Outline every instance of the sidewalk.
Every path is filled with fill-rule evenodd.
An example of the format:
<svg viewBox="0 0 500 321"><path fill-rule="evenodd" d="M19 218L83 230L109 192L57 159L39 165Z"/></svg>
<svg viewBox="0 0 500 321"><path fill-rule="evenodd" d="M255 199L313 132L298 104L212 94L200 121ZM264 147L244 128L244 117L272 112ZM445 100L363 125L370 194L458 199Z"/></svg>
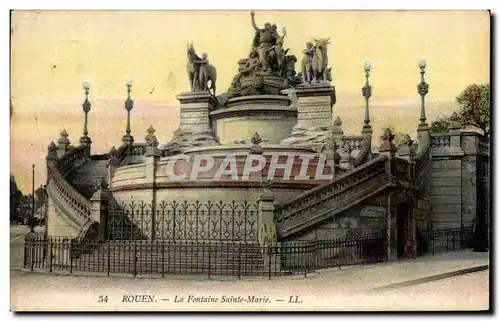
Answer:
<svg viewBox="0 0 500 321"><path fill-rule="evenodd" d="M348 267L318 271L316 274L308 276L310 279L317 278L331 284L341 284L355 291L366 291L399 283L417 280L454 272L461 270L482 267L489 264L489 252L475 252L471 250L461 250L463 251L450 252L437 254L433 256L423 256L418 258L401 261L396 261L365 266L358 266Z"/></svg>
<svg viewBox="0 0 500 321"><path fill-rule="evenodd" d="M481 253L468 250L446 253L414 259L338 269L323 270L313 274L278 278L244 278L237 280L181 279L166 275L164 279L156 279L125 277L101 277L52 275L47 273L31 273L11 270L11 307L15 309L48 310L128 310L169 311L190 310L212 311L245 310L285 310L289 311L322 310L352 311L359 310L414 308L415 302L426 305L423 309L487 308L489 285L487 275L489 271L473 273L463 279L451 278L433 283L407 287L403 289L378 293L372 292L375 288L392 284L489 264L488 253ZM246 296L251 295L269 298L269 303L240 305L220 302L223 296ZM206 304L175 303L176 296L186 298L191 295L219 298L218 304ZM154 295L156 302L151 304L123 302L123 296L136 294ZM460 283L468 282L466 288L473 292L455 297L444 293L464 293L463 287ZM109 303L101 304L96 301L102 295L109 295ZM299 296L302 304L292 304L288 302L292 296Z"/></svg>

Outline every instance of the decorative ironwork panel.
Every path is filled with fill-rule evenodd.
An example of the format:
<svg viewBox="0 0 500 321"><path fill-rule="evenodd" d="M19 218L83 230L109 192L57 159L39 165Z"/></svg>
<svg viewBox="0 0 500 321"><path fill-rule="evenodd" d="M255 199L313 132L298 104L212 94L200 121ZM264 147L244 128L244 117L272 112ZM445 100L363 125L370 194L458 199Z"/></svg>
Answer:
<svg viewBox="0 0 500 321"><path fill-rule="evenodd" d="M113 239L133 240L148 239L187 240L252 241L256 241L257 237L258 208L257 204L251 204L247 202L237 204L234 200L232 203L214 202L201 202L197 201L193 203L172 201L173 202L162 201L156 204L154 218L152 204L130 202L132 203L111 206L108 217L108 238Z"/></svg>

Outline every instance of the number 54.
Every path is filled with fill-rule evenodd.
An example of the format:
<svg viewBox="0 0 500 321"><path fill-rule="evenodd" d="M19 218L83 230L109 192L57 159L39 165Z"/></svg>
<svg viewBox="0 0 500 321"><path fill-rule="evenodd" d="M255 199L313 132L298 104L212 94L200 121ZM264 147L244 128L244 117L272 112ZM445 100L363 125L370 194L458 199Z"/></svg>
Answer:
<svg viewBox="0 0 500 321"><path fill-rule="evenodd" d="M100 295L98 301L99 302L108 302L108 295Z"/></svg>

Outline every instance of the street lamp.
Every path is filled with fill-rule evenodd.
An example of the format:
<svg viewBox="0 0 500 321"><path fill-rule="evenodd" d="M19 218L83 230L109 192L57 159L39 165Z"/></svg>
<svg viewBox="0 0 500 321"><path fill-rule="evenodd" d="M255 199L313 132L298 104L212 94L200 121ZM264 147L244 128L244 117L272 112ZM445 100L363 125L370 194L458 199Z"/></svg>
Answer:
<svg viewBox="0 0 500 321"><path fill-rule="evenodd" d="M425 73L425 69L427 64L425 60L421 60L419 63L420 72L421 78L421 82L418 84L417 89L418 92L421 97L421 108L420 123L418 127L421 129L427 129L428 125L426 124L425 105L425 96L428 92L429 86L425 81L424 77Z"/></svg>
<svg viewBox="0 0 500 321"><path fill-rule="evenodd" d="M372 89L372 88L369 83L370 72L372 67L372 63L370 61L366 61L364 64L365 78L365 85L362 89L362 94L365 99L365 116L364 123L362 131L363 135L371 135L373 132L370 124L369 107L369 98L371 97Z"/></svg>
<svg viewBox="0 0 500 321"><path fill-rule="evenodd" d="M30 226L30 232L34 232L34 228L35 210L35 195L34 190L35 182L35 166L36 165L32 164L32 210Z"/></svg>
<svg viewBox="0 0 500 321"><path fill-rule="evenodd" d="M129 75L126 79L125 83L127 88L127 98L125 102L125 108L127 112L126 133L122 138L123 142L128 144L131 145L133 141L133 137L131 135L130 116L130 112L133 108L133 101L131 98L131 88L133 84L133 80Z"/></svg>
<svg viewBox="0 0 500 321"><path fill-rule="evenodd" d="M83 81L82 85L84 90L85 98L84 103L83 101L82 107L84 114L84 122L83 135L80 139L80 143L83 144L88 145L91 143L91 139L88 135L88 113L90 112L91 108L91 104L88 99L90 87L89 81L87 79Z"/></svg>

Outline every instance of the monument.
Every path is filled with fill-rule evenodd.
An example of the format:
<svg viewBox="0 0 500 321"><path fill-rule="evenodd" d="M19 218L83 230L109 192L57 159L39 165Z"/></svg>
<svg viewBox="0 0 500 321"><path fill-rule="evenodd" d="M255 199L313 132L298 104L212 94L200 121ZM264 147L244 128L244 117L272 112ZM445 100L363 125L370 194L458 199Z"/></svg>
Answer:
<svg viewBox="0 0 500 321"><path fill-rule="evenodd" d="M421 64L422 76L418 91L422 98L418 141L414 142L407 135L402 146L395 146L393 133L385 131L378 147L373 145L369 111L371 63L364 66L366 81L361 93L365 100L365 119L360 124L359 135L345 135L340 118L333 116L336 99L328 57L329 38L314 39L305 45L299 73L296 73L296 57L286 45L287 30L267 22L260 28L256 21L255 12L250 13L250 23L255 32L249 53L237 62L238 70L226 92L217 93L217 68L210 63L208 54L197 55L194 43L188 43L186 50L190 91L177 95L180 105L180 124L170 141L160 144L151 125L143 143L139 142L131 136L130 121L132 84L127 82L127 127L121 145L100 156L91 153L91 139L87 127L87 115L92 109L87 97L82 105L85 116L83 135L78 146L71 146L67 132L63 131L57 145L50 142L47 158L48 238L61 237L71 241L70 261L64 251L50 259L53 264L73 270L75 261L91 260L91 253L106 253L107 258L94 266L107 265L108 272L132 272L125 265L133 261L135 275L140 268L149 273L177 273L188 265L193 273L205 273L215 268L231 273L295 273L299 266L305 269L317 265L345 264L355 255L358 259L391 260L428 251L425 234L433 228L472 228L476 212L488 215L475 196L486 195L486 178L479 180L475 171L480 165L484 176L489 153L488 143L479 135L453 130L445 134L432 134L426 122L424 100L428 87L424 80L425 66ZM357 239L356 248L321 250L314 244L314 263L305 251L292 258L287 251L298 241L327 245L326 240ZM129 256L113 256L132 241L147 245L145 249L126 250ZM464 196L453 200L454 212L445 207L443 190ZM434 175L443 168L453 168L453 177ZM368 246L359 240L374 234ZM460 242L465 244L469 235L461 234ZM248 260L244 268L234 260ZM172 255L181 261L164 261ZM85 83L86 98L91 87ZM95 247L83 246L97 240Z"/></svg>

